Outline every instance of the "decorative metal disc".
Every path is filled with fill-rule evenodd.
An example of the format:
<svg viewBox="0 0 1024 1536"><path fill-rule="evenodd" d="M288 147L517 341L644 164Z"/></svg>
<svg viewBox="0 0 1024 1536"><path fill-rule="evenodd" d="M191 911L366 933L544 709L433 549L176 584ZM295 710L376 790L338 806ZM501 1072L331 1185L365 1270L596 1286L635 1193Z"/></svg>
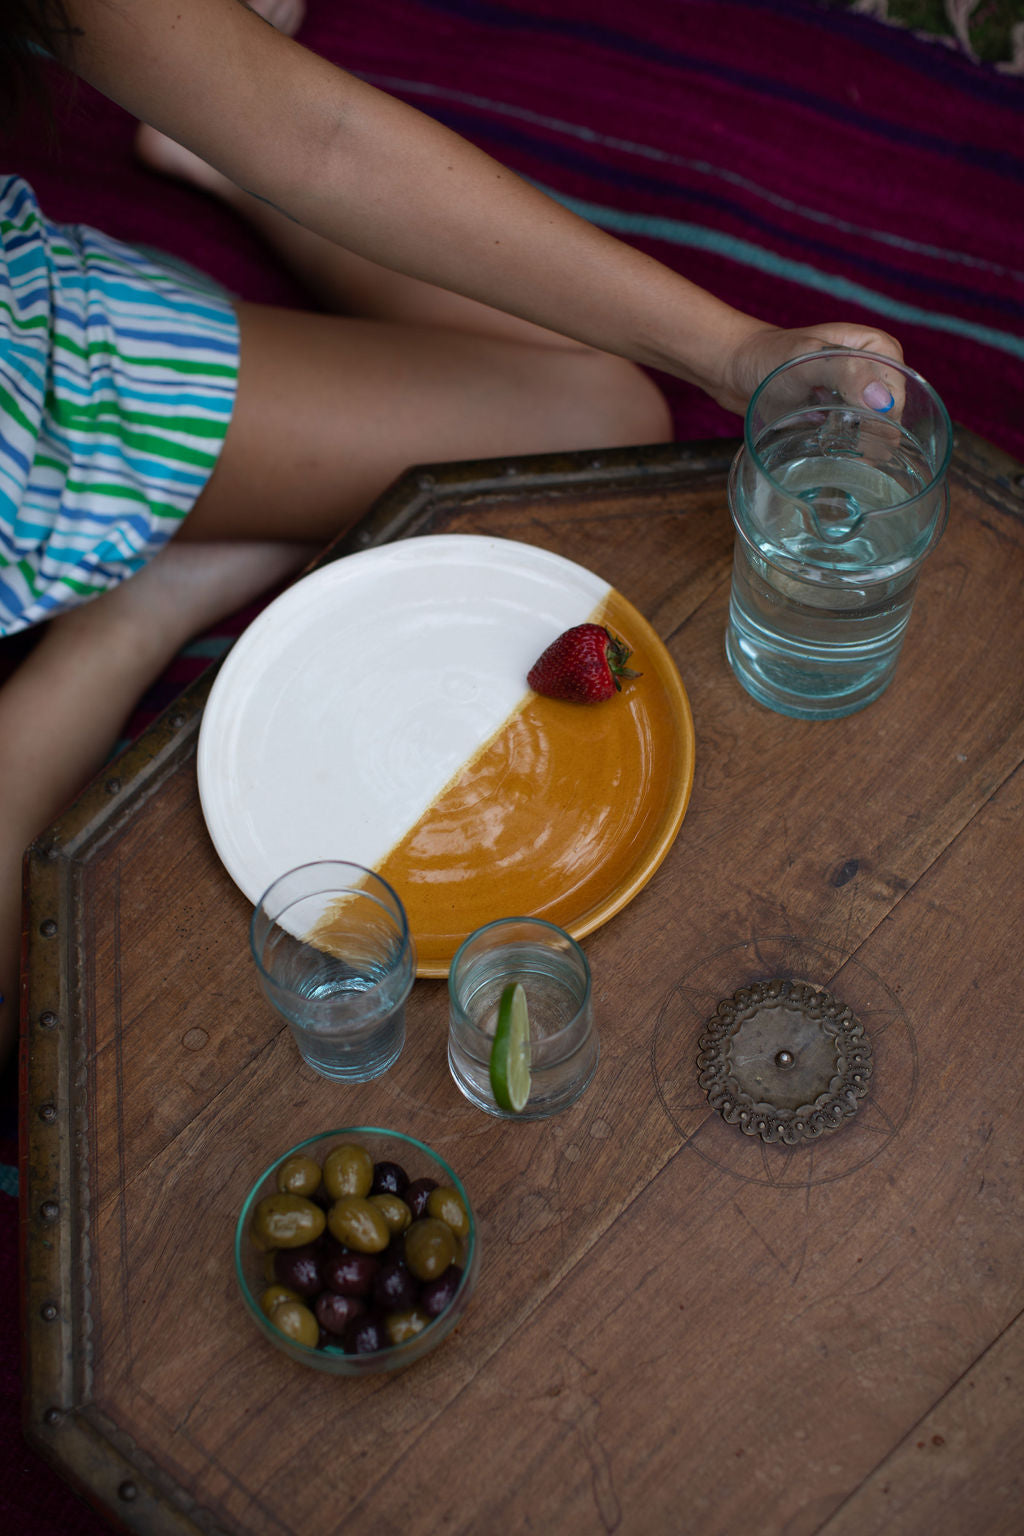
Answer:
<svg viewBox="0 0 1024 1536"><path fill-rule="evenodd" d="M781 1141L790 1145L838 1130L855 1111L868 1090L873 1065L871 1044L863 1027L848 1008L827 991L806 982L775 979L748 984L720 1002L699 1040L698 1080L712 1106L725 1121L768 1143Z"/></svg>

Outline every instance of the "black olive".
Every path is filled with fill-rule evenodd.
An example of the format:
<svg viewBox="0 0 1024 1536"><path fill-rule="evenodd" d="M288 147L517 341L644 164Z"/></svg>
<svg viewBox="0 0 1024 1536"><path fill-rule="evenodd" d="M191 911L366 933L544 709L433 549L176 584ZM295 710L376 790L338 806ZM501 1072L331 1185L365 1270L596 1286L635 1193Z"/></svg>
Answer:
<svg viewBox="0 0 1024 1536"><path fill-rule="evenodd" d="M369 1293L380 1259L370 1254L341 1251L329 1255L323 1263L322 1274L324 1284L331 1290L342 1295L363 1296Z"/></svg>
<svg viewBox="0 0 1024 1536"><path fill-rule="evenodd" d="M359 1298L341 1295L328 1290L321 1293L313 1307L320 1326L334 1336L329 1342L336 1343L338 1335L342 1335L350 1323L366 1311L364 1304Z"/></svg>
<svg viewBox="0 0 1024 1536"><path fill-rule="evenodd" d="M274 1273L275 1279L304 1297L314 1297L325 1287L321 1271L322 1254L316 1246L307 1245L299 1248L279 1249L274 1253Z"/></svg>
<svg viewBox="0 0 1024 1536"><path fill-rule="evenodd" d="M432 1317L440 1316L451 1305L459 1286L462 1276L462 1269L453 1263L439 1277L424 1284L421 1289L419 1303L420 1307Z"/></svg>
<svg viewBox="0 0 1024 1536"><path fill-rule="evenodd" d="M385 1257L380 1265L373 1280L372 1295L374 1303L384 1312L405 1311L412 1308L417 1298L418 1285L401 1257Z"/></svg>
<svg viewBox="0 0 1024 1536"><path fill-rule="evenodd" d="M410 1183L408 1175L400 1165L394 1162L382 1161L374 1165L371 1194L387 1193L402 1196Z"/></svg>
<svg viewBox="0 0 1024 1536"><path fill-rule="evenodd" d="M357 1354L365 1354L386 1348L390 1341L382 1318L374 1313L368 1312L353 1320L347 1327L343 1336L343 1347L347 1353Z"/></svg>
<svg viewBox="0 0 1024 1536"><path fill-rule="evenodd" d="M437 1181L429 1178L420 1178L409 1184L403 1196L404 1201L409 1207L415 1220L423 1216L426 1212L427 1200L432 1190L438 1187Z"/></svg>

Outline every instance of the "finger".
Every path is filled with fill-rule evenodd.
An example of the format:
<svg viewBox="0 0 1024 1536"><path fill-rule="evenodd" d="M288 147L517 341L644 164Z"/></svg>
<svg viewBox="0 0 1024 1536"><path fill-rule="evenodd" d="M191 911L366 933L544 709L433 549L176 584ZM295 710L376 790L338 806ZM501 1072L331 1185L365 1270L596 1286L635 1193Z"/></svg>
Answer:
<svg viewBox="0 0 1024 1536"><path fill-rule="evenodd" d="M821 350L810 350L791 358L789 363L762 384L751 403L751 428L755 434L787 411L806 411L812 420L823 420L825 413L840 408L867 408L873 416L901 421L905 402L905 375L896 360L858 348L843 348L818 336ZM804 345L811 339L805 335Z"/></svg>
<svg viewBox="0 0 1024 1536"><path fill-rule="evenodd" d="M851 404L862 404L880 414L892 414L897 421L902 413L905 389L903 372L898 368L887 367L877 359L891 359L898 364L903 361L901 344L885 332L868 330L839 323L827 323L814 329L823 347L838 348L851 352L868 354L863 369L854 364L849 367L842 388L843 397Z"/></svg>
<svg viewBox="0 0 1024 1536"><path fill-rule="evenodd" d="M898 362L903 360L903 349L898 339L883 331L840 322L827 322L809 328L804 334L816 336L823 346L832 346L880 354Z"/></svg>

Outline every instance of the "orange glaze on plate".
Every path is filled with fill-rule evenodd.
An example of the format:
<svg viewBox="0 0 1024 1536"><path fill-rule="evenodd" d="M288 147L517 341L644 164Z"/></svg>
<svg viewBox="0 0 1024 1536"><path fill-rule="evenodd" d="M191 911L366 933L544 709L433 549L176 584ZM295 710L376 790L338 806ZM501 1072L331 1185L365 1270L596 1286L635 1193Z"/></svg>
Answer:
<svg viewBox="0 0 1024 1536"><path fill-rule="evenodd" d="M402 898L416 942L420 976L445 976L455 950L468 933L489 920L516 915L540 915L582 938L622 908L647 882L671 846L685 813L694 773L694 735L689 703L674 663L649 623L614 590L591 617L625 640L634 652L629 664L642 674L612 699L593 706L551 700L530 692L498 732L459 772L422 817L376 868Z"/></svg>

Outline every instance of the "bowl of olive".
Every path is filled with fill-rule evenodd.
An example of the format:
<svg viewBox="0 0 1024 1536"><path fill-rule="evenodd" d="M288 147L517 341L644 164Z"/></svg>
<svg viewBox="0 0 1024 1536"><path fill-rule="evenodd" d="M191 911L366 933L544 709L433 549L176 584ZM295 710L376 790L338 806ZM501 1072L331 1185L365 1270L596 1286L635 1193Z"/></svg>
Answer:
<svg viewBox="0 0 1024 1536"><path fill-rule="evenodd" d="M337 1375L356 1376L402 1368L423 1357L445 1338L461 1319L474 1287L479 1259L479 1239L472 1210L461 1182L448 1164L426 1145L400 1132L371 1127L346 1127L309 1138L278 1157L257 1179L241 1208L235 1238L235 1269L246 1308L267 1339L297 1362Z"/></svg>

